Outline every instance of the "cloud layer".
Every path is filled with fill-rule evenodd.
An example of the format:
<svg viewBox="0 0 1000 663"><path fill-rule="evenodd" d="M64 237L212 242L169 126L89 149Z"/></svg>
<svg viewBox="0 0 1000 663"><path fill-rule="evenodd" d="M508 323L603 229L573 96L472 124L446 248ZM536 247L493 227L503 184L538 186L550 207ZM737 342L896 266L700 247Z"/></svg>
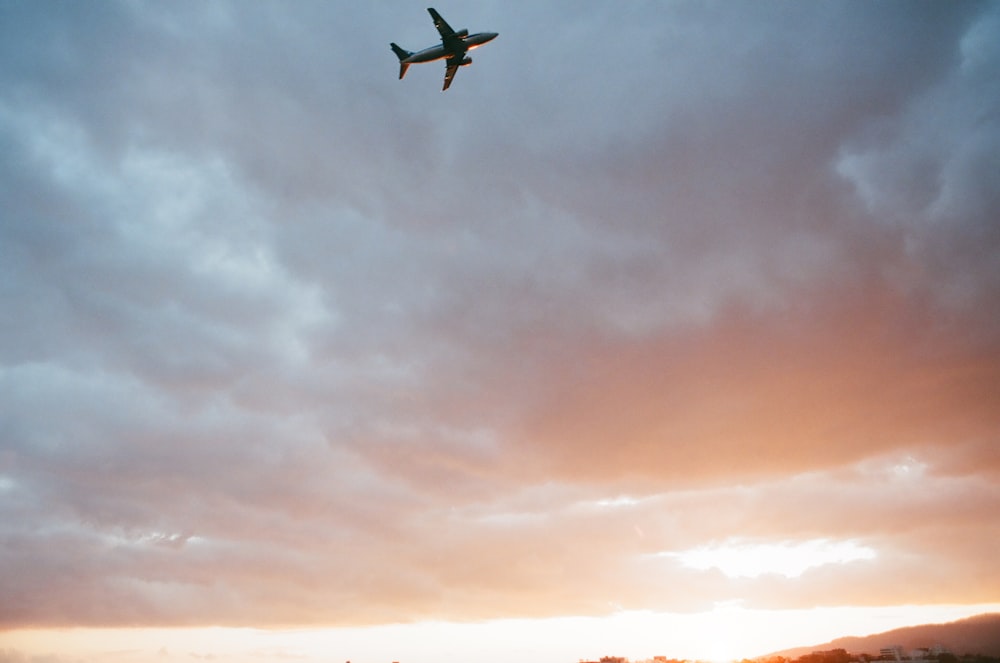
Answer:
<svg viewBox="0 0 1000 663"><path fill-rule="evenodd" d="M604 613L618 609L690 610L737 598L754 607L996 601L1000 587L993 546L1000 533L1000 317L1000 83L1000 9L989 3L630 4L502 3L439 9L454 26L501 33L442 95L438 64L417 67L400 83L388 41L421 48L436 37L422 8L266 3L107 3L97 6L8 3L0 9L0 305L0 608L1 625L348 624ZM747 579L684 567L672 553L734 541L795 545L821 539L873 548L875 558Z"/></svg>

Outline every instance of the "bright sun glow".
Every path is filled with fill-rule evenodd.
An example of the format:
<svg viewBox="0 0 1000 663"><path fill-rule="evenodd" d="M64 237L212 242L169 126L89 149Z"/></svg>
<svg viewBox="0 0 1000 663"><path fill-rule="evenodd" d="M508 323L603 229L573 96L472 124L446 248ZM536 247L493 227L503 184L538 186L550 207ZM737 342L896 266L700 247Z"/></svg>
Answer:
<svg viewBox="0 0 1000 663"><path fill-rule="evenodd" d="M860 545L853 541L831 541L827 539L817 539L802 542L752 543L736 540L728 541L724 544L704 546L686 551L661 553L661 555L678 559L683 566L699 570L718 569L729 578L753 578L767 574L776 574L791 578L800 576L809 569L829 564L843 564L854 561L873 559L876 555L874 549Z"/></svg>
<svg viewBox="0 0 1000 663"><path fill-rule="evenodd" d="M656 655L721 662L762 655L790 647L822 643L843 635L866 635L920 623L940 623L987 612L1000 612L1000 604L923 606L816 608L808 610L752 610L730 601L705 612L685 614L627 611L604 617L571 617L464 623L441 622L334 629L268 630L229 628L174 629L55 629L10 631L0 634L0 661L6 648L17 655L11 660L45 660L80 663L167 663L171 661L224 660L233 663L281 663L294 660L310 663L392 663L456 663L473 660L483 663L574 663L612 654L640 662Z"/></svg>

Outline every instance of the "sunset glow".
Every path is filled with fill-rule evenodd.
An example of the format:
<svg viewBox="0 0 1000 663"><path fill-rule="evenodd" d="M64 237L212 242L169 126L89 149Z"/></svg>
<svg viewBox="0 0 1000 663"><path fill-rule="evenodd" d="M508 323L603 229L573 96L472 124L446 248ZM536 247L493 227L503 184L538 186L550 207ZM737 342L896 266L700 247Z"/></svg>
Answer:
<svg viewBox="0 0 1000 663"><path fill-rule="evenodd" d="M801 576L808 569L829 564L843 564L859 560L872 559L877 555L873 549L859 545L853 541L833 542L823 539L802 542L754 543L734 541L719 545L710 545L676 553L662 553L668 557L675 557L686 567L701 570L716 568L730 578L754 578L764 574L778 574L789 578Z"/></svg>
<svg viewBox="0 0 1000 663"><path fill-rule="evenodd" d="M683 614L624 612L605 617L565 617L533 620L513 619L467 624L438 622L335 629L260 630L247 628L23 630L6 635L5 646L43 658L55 651L74 651L76 660L95 663L112 659L124 663L148 663L196 659L227 660L236 663L278 663L289 660L316 662L348 660L366 662L434 663L444 657L456 660L476 659L485 663L503 663L514 658L525 663L542 663L555 660L575 661L601 655L590 652L613 652L641 661L670 650L673 657L723 662L763 654L804 643L822 643L845 634L863 635L917 623L941 623L1000 609L1000 603L969 606L900 606L889 608L816 608L805 610L749 610L732 603L718 605L706 612Z"/></svg>
<svg viewBox="0 0 1000 663"><path fill-rule="evenodd" d="M574 2L481 1L436 6L440 21L423 4L258 0L2 0L0 13L0 663L163 663L206 659L234 663L577 663L611 657L728 661L911 625L945 622L1000 609L1000 3L897 0ZM456 32L498 34L474 58L418 63L400 80L400 56L436 38L445 18ZM441 90L448 61L455 81Z"/></svg>

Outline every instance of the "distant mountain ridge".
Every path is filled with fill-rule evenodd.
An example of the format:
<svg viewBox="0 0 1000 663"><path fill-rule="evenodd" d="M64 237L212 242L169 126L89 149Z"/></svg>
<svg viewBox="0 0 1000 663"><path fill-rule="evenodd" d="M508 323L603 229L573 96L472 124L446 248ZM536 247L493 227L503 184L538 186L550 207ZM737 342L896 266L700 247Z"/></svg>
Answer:
<svg viewBox="0 0 1000 663"><path fill-rule="evenodd" d="M851 653L865 653L877 655L881 648L899 645L907 652L922 647L942 646L955 655L960 657L966 654L978 654L1000 658L1000 613L988 613L952 622L906 627L862 637L843 637L824 644L783 650L769 655L796 658L813 652L842 648Z"/></svg>

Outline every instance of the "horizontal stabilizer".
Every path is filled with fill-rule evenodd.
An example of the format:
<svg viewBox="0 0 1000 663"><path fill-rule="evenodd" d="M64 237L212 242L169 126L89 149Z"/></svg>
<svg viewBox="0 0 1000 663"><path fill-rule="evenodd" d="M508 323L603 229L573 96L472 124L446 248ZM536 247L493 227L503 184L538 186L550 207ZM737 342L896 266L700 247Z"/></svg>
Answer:
<svg viewBox="0 0 1000 663"><path fill-rule="evenodd" d="M407 58L414 54L413 53L402 48L395 43L391 43L390 45L393 51L397 56L400 62L399 80L403 79L410 64L403 61Z"/></svg>
<svg viewBox="0 0 1000 663"><path fill-rule="evenodd" d="M393 51L401 61L407 58L414 53L405 49L404 49L394 42L389 44Z"/></svg>

